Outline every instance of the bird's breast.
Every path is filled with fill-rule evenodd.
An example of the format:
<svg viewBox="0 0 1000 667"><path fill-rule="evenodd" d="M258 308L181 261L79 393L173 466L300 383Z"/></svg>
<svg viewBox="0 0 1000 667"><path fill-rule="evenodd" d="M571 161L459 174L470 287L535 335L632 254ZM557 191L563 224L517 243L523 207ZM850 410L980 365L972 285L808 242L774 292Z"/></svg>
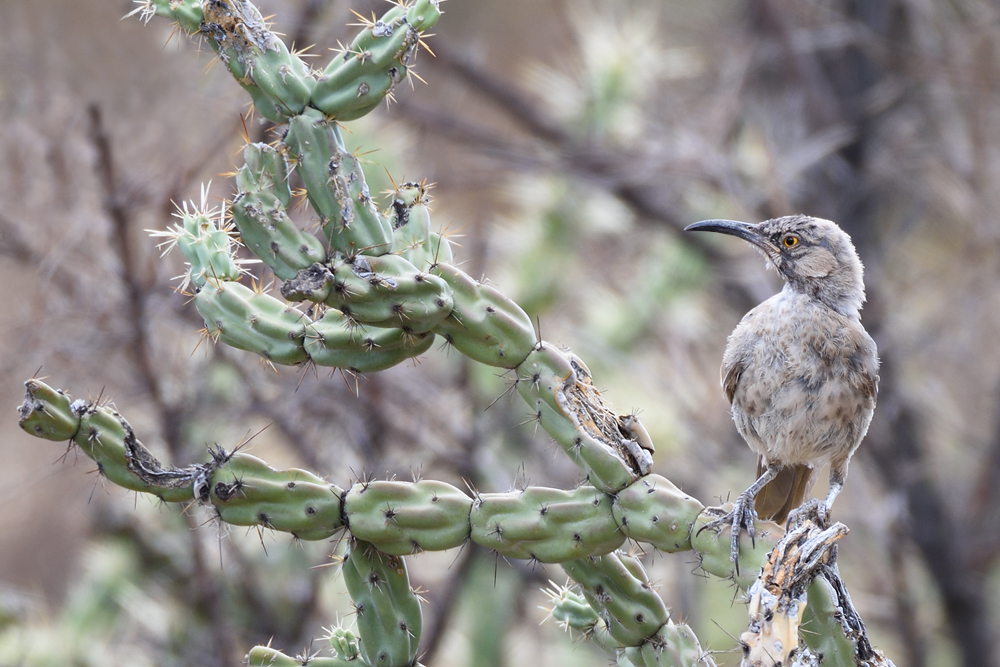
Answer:
<svg viewBox="0 0 1000 667"><path fill-rule="evenodd" d="M768 460L783 463L822 463L832 458L853 452L866 432L874 409L878 362L874 344L857 319L843 316L809 297L782 292L749 312L730 336L723 362L723 381L732 406L732 413L738 429L751 447Z"/></svg>

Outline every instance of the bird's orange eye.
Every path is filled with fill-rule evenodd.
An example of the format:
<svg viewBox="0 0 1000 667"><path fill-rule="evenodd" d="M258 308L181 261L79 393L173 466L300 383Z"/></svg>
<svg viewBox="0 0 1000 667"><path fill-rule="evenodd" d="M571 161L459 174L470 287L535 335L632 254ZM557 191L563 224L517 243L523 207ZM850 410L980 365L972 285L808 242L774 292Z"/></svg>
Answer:
<svg viewBox="0 0 1000 667"><path fill-rule="evenodd" d="M784 237L783 242L784 246L788 248L794 247L799 243L799 239L793 235L789 235Z"/></svg>

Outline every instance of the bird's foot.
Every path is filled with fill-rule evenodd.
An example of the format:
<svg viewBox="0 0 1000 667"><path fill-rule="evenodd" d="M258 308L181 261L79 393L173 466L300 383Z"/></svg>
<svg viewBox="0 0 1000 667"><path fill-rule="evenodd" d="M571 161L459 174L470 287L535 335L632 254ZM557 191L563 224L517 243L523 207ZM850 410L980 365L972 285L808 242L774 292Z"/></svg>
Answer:
<svg viewBox="0 0 1000 667"><path fill-rule="evenodd" d="M828 528L830 524L829 519L830 510L827 503L816 498L812 498L798 508L789 513L788 519L786 525L790 530L808 520L812 520L815 525L822 529Z"/></svg>
<svg viewBox="0 0 1000 667"><path fill-rule="evenodd" d="M755 523L757 516L754 506L754 496L745 492L738 496L732 509L723 516L704 525L698 532L708 529L716 530L728 525L731 529L731 548L730 559L736 566L737 575L739 572L738 566L739 552L739 537L741 528L746 528L748 535L751 539L751 543L755 546Z"/></svg>

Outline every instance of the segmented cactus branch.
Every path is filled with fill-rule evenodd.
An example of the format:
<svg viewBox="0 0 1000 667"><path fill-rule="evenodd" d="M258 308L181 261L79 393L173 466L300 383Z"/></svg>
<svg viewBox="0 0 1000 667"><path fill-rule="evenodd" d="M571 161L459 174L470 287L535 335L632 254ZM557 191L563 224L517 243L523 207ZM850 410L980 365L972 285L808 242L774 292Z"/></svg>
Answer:
<svg viewBox="0 0 1000 667"><path fill-rule="evenodd" d="M201 503L222 522L290 533L302 540L323 540L347 531L354 547L347 563L366 563L345 574L352 598L359 609L360 646L367 665L410 665L419 632L419 610L407 596L408 587L389 585L389 572L404 572L403 555L455 548L472 541L505 557L563 564L570 576L584 585L585 595L611 636L610 648L642 648L671 627L665 605L651 588L636 558L614 555L627 539L646 542L670 551L693 551L693 527L703 522L704 506L659 475L647 475L613 495L588 484L571 491L536 487L505 493L477 493L472 497L454 486L438 481L359 481L345 490L301 469L277 470L244 451L227 452L220 447L212 448L209 462L183 468L164 466L144 447L125 418L112 405L77 399L36 379L27 381L25 399L19 409L21 429L46 440L71 442L97 463L99 474L123 488L151 494L167 502ZM707 532L699 537L702 563L729 566L712 573L734 578L727 538ZM758 572L781 529L764 523L756 548L742 553L742 572ZM249 654L251 664L294 664L293 659L268 647L258 647ZM394 637L387 629L405 623L408 632ZM745 587L753 578L736 579ZM361 607L370 612L362 622ZM390 590L390 598L377 597Z"/></svg>
<svg viewBox="0 0 1000 667"><path fill-rule="evenodd" d="M26 398L19 408L21 428L34 436L55 441L68 440L96 462L100 474L121 487L153 495L167 502L201 502L225 523L284 531L304 540L323 540L344 530L385 554L397 556L461 547L470 540L507 558L528 559L546 563L563 563L612 553L630 539L673 552L697 550L707 571L722 577L735 576L728 558L728 538L706 531L694 538L694 528L706 522L706 507L661 476L650 473L617 493L609 493L588 484L570 491L536 486L505 493L468 493L441 481L363 480L343 489L304 469L276 470L244 451L227 452L220 447L212 448L209 462L180 469L161 464L137 438L130 424L112 405L77 399L34 378L26 383ZM747 572L758 572L782 531L774 523L761 522L758 546L741 551L741 563ZM755 577L745 575L736 581L748 586Z"/></svg>

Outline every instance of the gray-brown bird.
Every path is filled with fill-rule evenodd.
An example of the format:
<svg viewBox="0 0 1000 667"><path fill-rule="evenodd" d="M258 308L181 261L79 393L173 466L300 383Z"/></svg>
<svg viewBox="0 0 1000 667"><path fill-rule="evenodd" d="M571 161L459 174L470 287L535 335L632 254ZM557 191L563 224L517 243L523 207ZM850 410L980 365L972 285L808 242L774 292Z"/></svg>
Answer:
<svg viewBox="0 0 1000 667"><path fill-rule="evenodd" d="M688 226L686 231L711 231L737 236L758 247L784 280L783 290L747 313L728 339L721 370L722 382L737 429L752 450L758 454L758 479L738 498L731 513L705 527L732 526L732 561L737 562L739 529L743 525L753 539L755 516L783 523L791 510L801 506L812 484L815 469L830 464L829 493L817 509L824 521L844 484L850 459L867 432L876 403L879 362L875 343L862 326L859 313L865 300L863 268L849 236L831 221L796 214L755 224L725 220L708 220Z"/></svg>

